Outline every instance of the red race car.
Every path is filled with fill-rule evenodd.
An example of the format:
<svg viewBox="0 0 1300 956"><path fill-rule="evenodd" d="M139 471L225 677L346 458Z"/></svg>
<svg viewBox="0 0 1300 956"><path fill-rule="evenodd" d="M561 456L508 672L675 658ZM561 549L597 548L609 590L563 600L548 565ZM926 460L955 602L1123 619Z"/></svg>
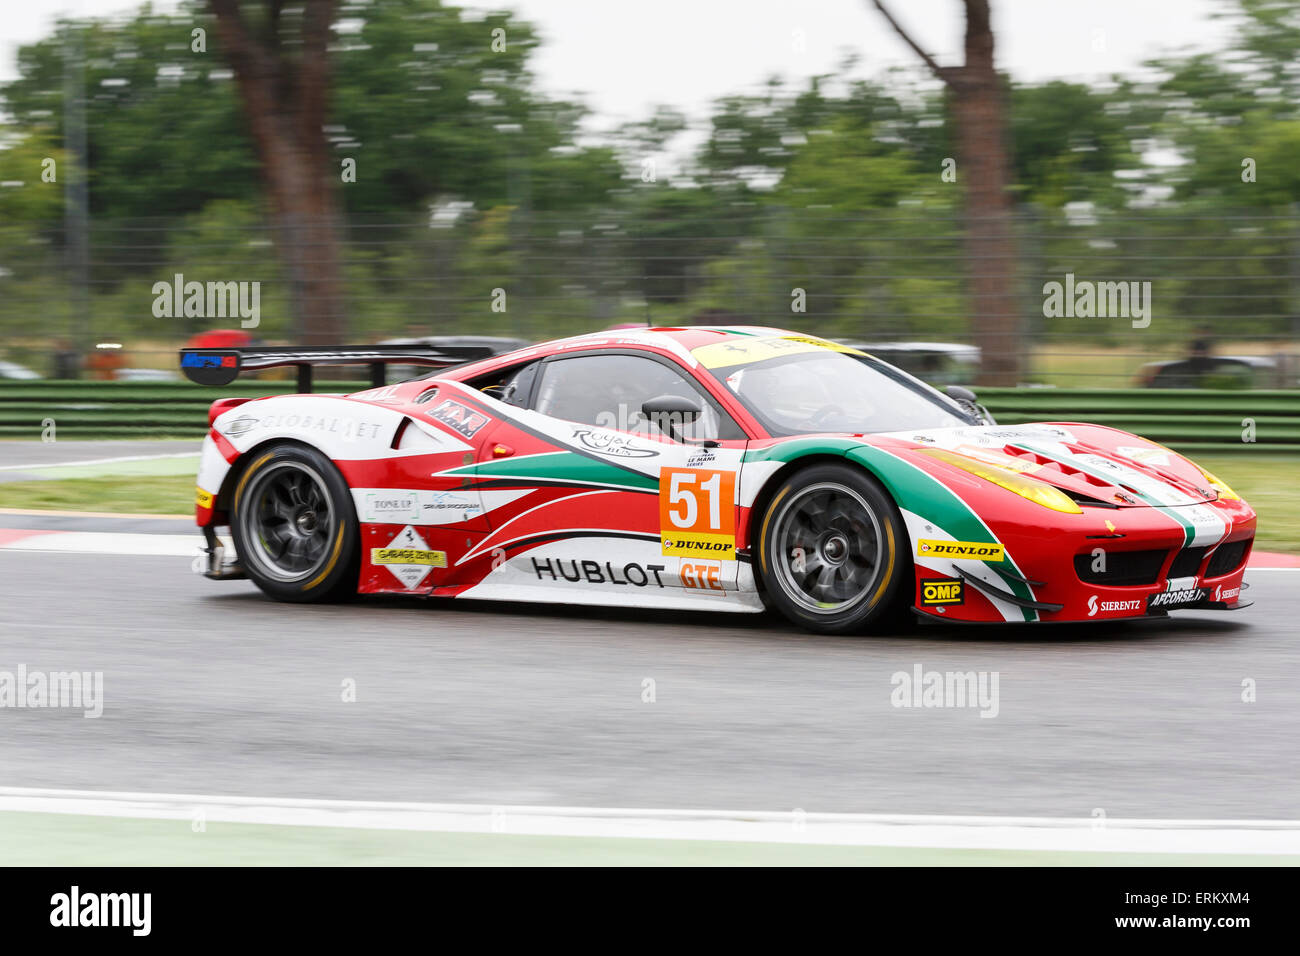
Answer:
<svg viewBox="0 0 1300 956"><path fill-rule="evenodd" d="M243 369L297 365L301 392L310 392L312 365L371 364L375 387L350 395L302 394L216 401L198 475L197 520L208 542L208 577L249 577L272 598L311 602L356 592L741 612L773 608L806 629L829 633L881 631L901 613L954 622L1061 622L1161 616L1173 609L1236 609L1257 520L1252 509L1218 479L1170 449L1109 427L1061 422L998 427L963 389L945 395L866 353L825 340L776 329L691 327L609 331L551 342L467 363L476 352L427 346L185 349L181 366L195 382L226 385ZM382 385L386 364L443 366L428 378ZM237 556L227 558L214 531L228 524Z"/></svg>

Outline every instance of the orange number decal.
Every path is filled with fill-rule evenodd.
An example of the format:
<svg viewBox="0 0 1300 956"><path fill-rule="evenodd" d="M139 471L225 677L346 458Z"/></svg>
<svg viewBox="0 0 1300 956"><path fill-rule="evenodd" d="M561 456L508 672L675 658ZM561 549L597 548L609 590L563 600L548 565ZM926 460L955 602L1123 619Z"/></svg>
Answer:
<svg viewBox="0 0 1300 956"><path fill-rule="evenodd" d="M663 554L735 561L735 471L683 468L662 468L660 478L660 520Z"/></svg>

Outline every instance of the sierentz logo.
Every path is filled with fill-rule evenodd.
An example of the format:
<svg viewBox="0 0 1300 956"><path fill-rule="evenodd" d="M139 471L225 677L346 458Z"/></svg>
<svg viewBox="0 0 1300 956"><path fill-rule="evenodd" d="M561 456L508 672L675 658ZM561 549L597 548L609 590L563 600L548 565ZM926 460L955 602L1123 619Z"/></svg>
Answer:
<svg viewBox="0 0 1300 956"><path fill-rule="evenodd" d="M1090 596L1087 604L1089 617L1094 617L1099 611L1104 613L1129 612L1141 611L1143 606L1142 599L1118 600L1111 600L1101 601L1096 594Z"/></svg>
<svg viewBox="0 0 1300 956"><path fill-rule="evenodd" d="M917 543L917 555L923 557L945 557L1000 562L1005 560L1005 548L1000 544L936 540L930 539L920 539Z"/></svg>

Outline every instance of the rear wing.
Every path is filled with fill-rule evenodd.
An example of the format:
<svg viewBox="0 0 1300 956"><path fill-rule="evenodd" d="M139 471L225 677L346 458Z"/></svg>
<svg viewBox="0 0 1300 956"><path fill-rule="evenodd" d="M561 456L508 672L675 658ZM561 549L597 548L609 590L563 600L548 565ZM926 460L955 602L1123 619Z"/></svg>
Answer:
<svg viewBox="0 0 1300 956"><path fill-rule="evenodd" d="M296 367L298 393L312 392L312 368L319 365L369 365L371 386L378 387L386 385L386 366L392 364L445 368L493 356L496 352L488 346L448 346L438 347L422 344L409 345L272 347L268 346L249 346L218 348L184 348L179 351L181 371L196 384L220 386L232 383L241 371L290 366Z"/></svg>

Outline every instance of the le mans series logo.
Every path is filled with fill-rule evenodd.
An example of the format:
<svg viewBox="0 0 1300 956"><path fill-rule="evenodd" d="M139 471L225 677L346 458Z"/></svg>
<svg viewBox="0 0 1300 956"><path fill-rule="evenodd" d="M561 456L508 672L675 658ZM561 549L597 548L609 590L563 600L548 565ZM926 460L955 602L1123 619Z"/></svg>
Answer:
<svg viewBox="0 0 1300 956"><path fill-rule="evenodd" d="M934 557L1001 562L1005 560L1005 550L1003 545L994 543L951 541L928 539L919 539L917 543L917 555L921 557Z"/></svg>

